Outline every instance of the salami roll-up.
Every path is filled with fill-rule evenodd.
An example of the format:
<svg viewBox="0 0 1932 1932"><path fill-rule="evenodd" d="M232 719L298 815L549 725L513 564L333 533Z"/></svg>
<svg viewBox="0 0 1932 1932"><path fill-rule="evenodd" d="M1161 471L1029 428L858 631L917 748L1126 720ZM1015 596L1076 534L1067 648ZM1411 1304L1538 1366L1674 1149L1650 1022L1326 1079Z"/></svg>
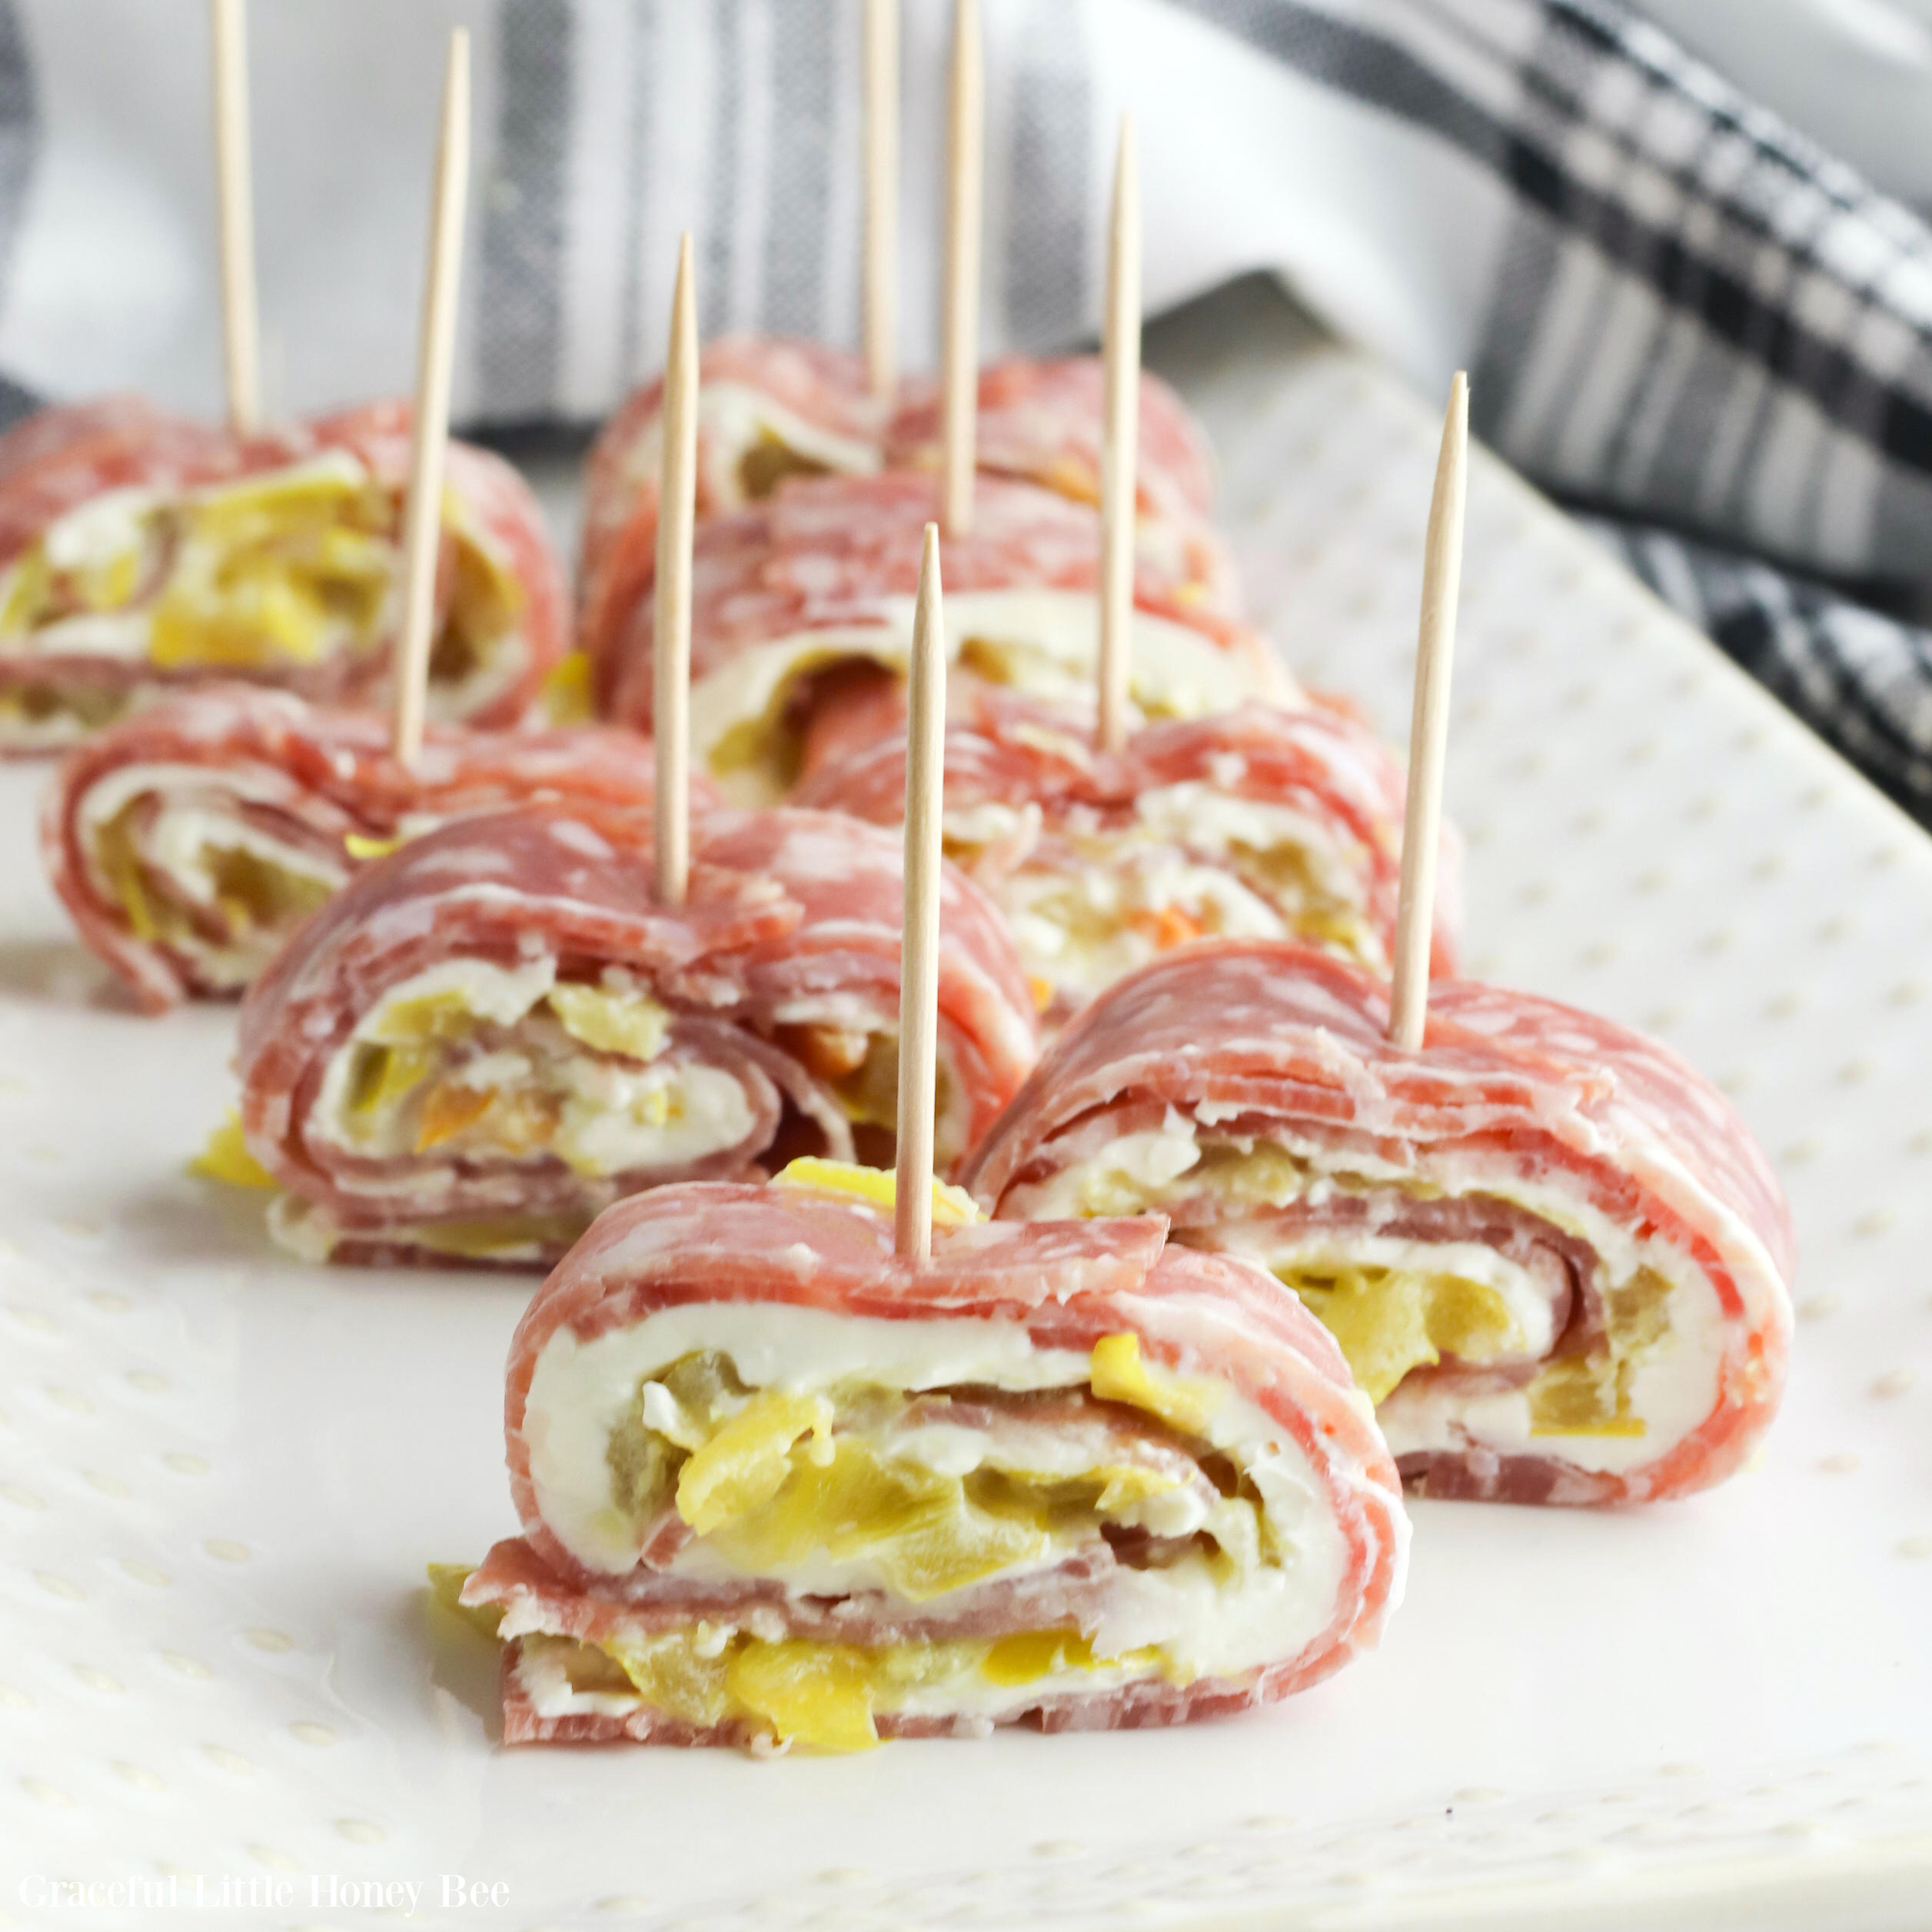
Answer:
<svg viewBox="0 0 1932 1932"><path fill-rule="evenodd" d="M408 406L381 404L245 439L171 417L132 398L44 411L0 439L0 750L42 750L68 746L171 687L236 678L288 689L316 702L352 708L382 702L401 606L401 531L411 440ZM516 471L489 452L453 443L448 454L427 697L430 717L494 727L520 720L565 646L563 581L536 503Z"/></svg>
<svg viewBox="0 0 1932 1932"><path fill-rule="evenodd" d="M477 813L423 836L369 866L298 932L250 992L239 1028L242 1126L250 1153L287 1192L271 1212L276 1233L298 1252L344 1261L466 1259L521 1266L552 1262L613 1199L676 1180L762 1176L796 1152L891 1160L896 1117L902 842L888 832L830 813L718 811L695 819L687 902L667 907L655 896L649 820L579 805ZM963 875L949 867L942 886L936 1149L942 1168L956 1167L1019 1086L1037 1049L1033 1006L999 915Z"/></svg>
<svg viewBox="0 0 1932 1932"><path fill-rule="evenodd" d="M870 393L864 364L851 354L816 343L738 334L713 341L701 354L697 417L697 516L703 519L762 502L787 475L867 474L881 467L880 406ZM654 578L658 497L663 457L662 376L634 391L601 431L587 458L578 582L580 629L593 637L607 627L609 611L643 594Z"/></svg>
<svg viewBox="0 0 1932 1932"><path fill-rule="evenodd" d="M540 1289L512 1341L505 1413L512 1488L524 1535L497 1547L463 1588L467 1606L500 1610L507 1743L604 1740L855 1749L891 1735L977 1735L1025 1718L1051 1730L1135 1727L1241 1710L1313 1684L1374 1643L1402 1588L1408 1531L1393 1463L1330 1338L1259 1271L1240 1260L1163 1249L1160 1218L1024 1225L971 1222L971 1204L939 1189L929 1262L895 1255L890 1176L806 1161L766 1187L693 1184L622 1202L604 1215Z"/></svg>
<svg viewBox="0 0 1932 1932"><path fill-rule="evenodd" d="M1102 357L1087 356L1046 360L1013 359L984 368L979 380L976 457L981 471L1019 478L1094 506L1101 502L1105 374ZM1215 493L1212 456L1205 434L1175 392L1158 377L1142 372L1138 404L1136 547L1149 564L1223 611L1235 611L1239 596L1232 559L1212 526ZM886 427L885 454L893 467L937 468L939 459L942 401L937 385L928 381L909 391Z"/></svg>
<svg viewBox="0 0 1932 1932"><path fill-rule="evenodd" d="M693 759L742 803L770 803L831 757L899 725L923 527L939 514L936 484L926 474L892 473L874 477L787 480L760 508L700 525L694 549L690 717ZM1092 689L1096 650L1099 521L1091 508L1028 484L983 477L977 485L973 532L946 544L945 616L952 690L961 698L977 682L1046 699L1077 698ZM1192 717L1228 709L1250 697L1292 700L1293 681L1255 634L1189 601L1175 583L1145 565L1137 572L1131 632L1130 697L1145 717ZM646 594L592 648L601 714L647 730L652 705L654 600Z"/></svg>
<svg viewBox="0 0 1932 1932"><path fill-rule="evenodd" d="M1204 936L1300 937L1386 974L1392 953L1398 897L1404 780L1399 761L1351 713L1318 700L1293 711L1258 704L1209 718L1152 725L1132 735L1120 756L1096 751L1091 728L1052 720L1038 708L981 700L974 724L956 726L946 742L945 852L983 884L1007 916L1037 998L1056 1024L1124 974L1175 946ZM884 739L830 766L799 788L797 802L891 824L903 817L905 742ZM1434 970L1453 972L1457 950L1456 843L1450 836L1437 893Z"/></svg>
<svg viewBox="0 0 1932 1932"><path fill-rule="evenodd" d="M251 982L298 923L373 857L447 820L469 812L526 802L585 801L647 811L652 802L653 761L649 742L617 728L490 732L432 723L413 767L392 757L387 725L374 714L318 710L288 693L248 685L210 685L169 695L99 733L68 754L44 806L41 839L48 874L85 943L122 977L144 1009L161 1013L185 998L233 996ZM700 804L717 802L700 779Z"/></svg>
<svg viewBox="0 0 1932 1932"><path fill-rule="evenodd" d="M1254 1257L1289 1285L1335 1335L1408 1478L1431 1495L1578 1504L1646 1501L1704 1488L1736 1471L1772 1418L1785 1379L1794 1243L1788 1209L1767 1160L1724 1096L1671 1052L1608 1021L1524 993L1465 981L1431 986L1425 1042L1413 1054L1389 1044L1385 987L1359 970L1302 946L1253 941L1192 949L1141 970L1088 1007L1062 1036L976 1157L966 1182L1003 1219L1159 1212L1178 1242Z"/></svg>

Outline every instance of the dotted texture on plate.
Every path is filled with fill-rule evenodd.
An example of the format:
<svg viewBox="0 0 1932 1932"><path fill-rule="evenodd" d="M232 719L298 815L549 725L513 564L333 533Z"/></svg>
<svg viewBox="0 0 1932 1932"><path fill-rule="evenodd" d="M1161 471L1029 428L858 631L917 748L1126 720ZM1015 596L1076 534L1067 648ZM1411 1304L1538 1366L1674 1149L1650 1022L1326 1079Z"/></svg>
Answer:
<svg viewBox="0 0 1932 1932"><path fill-rule="evenodd" d="M1479 455L1472 468L1448 803L1467 835L1468 928L1475 970L1578 1001L1660 1034L1723 1082L1771 1149L1795 1202L1803 1254L1791 1393L1757 1466L1709 1497L1625 1516L1420 1506L1410 1593L1381 1653L1273 1713L1178 1732L896 1746L853 1759L760 1763L721 1753L500 1751L489 1648L424 1603L422 1564L476 1558L512 1525L500 1460L500 1372L528 1283L304 1270L266 1246L258 1205L187 1179L183 1166L228 1105L231 1012L138 1019L70 939L31 851L37 771L0 770L0 1837L53 1876L282 1876L298 1884L287 1924L364 1923L328 1884L504 1880L511 1903L475 1920L520 1927L1198 1925L1278 1907L1392 1927L1468 1888L1528 1884L1578 1907L1641 1892L1651 1932L1664 1932L1673 1880L1721 1865L1780 1882L1831 1878L1835 1924L1856 1925L1932 1827L1932 843L1506 472ZM1322 351L1253 384L1223 447L1227 519L1260 617L1305 678L1349 690L1401 740L1437 421L1357 360Z"/></svg>

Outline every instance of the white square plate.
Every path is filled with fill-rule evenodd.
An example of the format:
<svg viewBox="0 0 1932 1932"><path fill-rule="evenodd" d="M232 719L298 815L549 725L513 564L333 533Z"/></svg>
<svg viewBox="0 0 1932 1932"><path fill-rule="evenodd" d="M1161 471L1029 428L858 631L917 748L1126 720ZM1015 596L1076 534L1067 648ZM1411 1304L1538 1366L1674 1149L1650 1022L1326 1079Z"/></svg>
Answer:
<svg viewBox="0 0 1932 1932"><path fill-rule="evenodd" d="M1475 969L1592 1006L1669 1039L1735 1093L1794 1194L1804 1254L1791 1393L1759 1467L1707 1497L1624 1515L1420 1505L1408 1598L1380 1653L1272 1712L1171 1732L899 1744L855 1758L757 1761L726 1752L497 1750L490 1654L422 1600L425 1560L473 1560L514 1525L501 1463L501 1365L529 1282L308 1269L270 1251L248 1202L185 1177L183 1166L230 1102L231 1012L135 1018L68 935L30 844L38 770L0 771L0 1922L151 1927L147 1910L35 1910L32 1874L109 1882L176 1874L176 1900L254 1897L260 1908L165 1921L297 1927L366 1924L367 1886L418 1884L417 1924L731 1928L1259 1924L1348 1927L1705 1923L1721 1896L1734 1925L1913 1926L1932 1889L1932 843L1493 461L1473 468L1449 792L1468 839L1468 923ZM1298 669L1357 693L1398 741L1405 730L1421 544L1438 425L1428 411L1352 357L1264 343L1248 301L1169 344L1222 437L1231 527L1259 612ZM497 1909L441 1909L443 1874L507 1886Z"/></svg>

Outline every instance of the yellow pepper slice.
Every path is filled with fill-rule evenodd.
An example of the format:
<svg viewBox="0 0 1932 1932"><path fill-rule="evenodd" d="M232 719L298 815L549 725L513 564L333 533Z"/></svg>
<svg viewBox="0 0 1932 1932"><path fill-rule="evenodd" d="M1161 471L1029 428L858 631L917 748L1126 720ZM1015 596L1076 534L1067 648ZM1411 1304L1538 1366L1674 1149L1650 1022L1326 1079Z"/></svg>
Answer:
<svg viewBox="0 0 1932 1932"><path fill-rule="evenodd" d="M774 1184L848 1195L889 1212L896 1207L896 1175L891 1172L816 1157L802 1157L791 1162L775 1179ZM983 1218L977 1205L964 1189L935 1180L933 1184L933 1217L935 1226L959 1226L974 1222Z"/></svg>
<svg viewBox="0 0 1932 1932"><path fill-rule="evenodd" d="M249 1152L238 1113L231 1109L225 1121L212 1132L203 1151L188 1162L188 1172L231 1185L273 1190L281 1185Z"/></svg>
<svg viewBox="0 0 1932 1932"><path fill-rule="evenodd" d="M1155 1415L1184 1435L1204 1435L1207 1422L1225 1398L1225 1391L1212 1382L1184 1380L1162 1368L1151 1372L1142 1360L1138 1336L1129 1332L1103 1337L1094 1345L1091 1357L1089 1384L1096 1398L1122 1402Z"/></svg>

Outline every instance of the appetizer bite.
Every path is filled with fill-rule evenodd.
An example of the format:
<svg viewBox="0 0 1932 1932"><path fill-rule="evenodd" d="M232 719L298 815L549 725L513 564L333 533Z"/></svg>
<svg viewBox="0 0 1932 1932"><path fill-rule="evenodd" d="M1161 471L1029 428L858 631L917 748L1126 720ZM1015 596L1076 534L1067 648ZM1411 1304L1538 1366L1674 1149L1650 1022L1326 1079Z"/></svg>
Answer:
<svg viewBox="0 0 1932 1932"><path fill-rule="evenodd" d="M1102 357L1090 355L1039 361L1019 357L989 366L978 374L975 439L976 464L982 473L1024 481L1097 508L1102 502L1106 378ZM1134 547L1145 563L1212 609L1232 616L1239 606L1232 560L1211 522L1215 505L1214 464L1205 434L1173 390L1155 375L1138 373ZM942 401L939 385L929 382L911 387L886 429L883 451L890 467L935 471L941 461Z"/></svg>
<svg viewBox="0 0 1932 1932"><path fill-rule="evenodd" d="M697 408L696 514L700 520L762 503L786 476L868 475L883 465L880 433L884 409L869 391L866 367L856 357L817 344L737 333L711 343L701 354ZM655 574L660 484L663 460L664 381L660 375L627 397L599 435L587 461L578 577L579 630L593 645L648 594Z"/></svg>
<svg viewBox="0 0 1932 1932"><path fill-rule="evenodd" d="M657 893L651 820L577 803L478 813L442 826L371 863L303 926L254 985L241 1010L238 1061L247 1149L285 1193L271 1212L278 1238L312 1259L550 1264L618 1196L680 1179L760 1178L797 1153L890 1158L896 1128L902 858L896 837L845 816L790 810L699 814L692 821L689 896L670 905ZM942 1168L956 1167L1019 1086L1037 1050L1034 1007L1003 919L979 889L949 866L943 882L936 1132Z"/></svg>
<svg viewBox="0 0 1932 1932"><path fill-rule="evenodd" d="M1146 967L1089 1006L1059 1039L969 1165L966 1184L1002 1220L1162 1214L1175 1243L1259 1261L1333 1332L1408 1478L1427 1495L1558 1504L1634 1501L1685 1495L1737 1470L1771 1422L1785 1382L1794 1244L1788 1209L1767 1161L1726 1098L1671 1051L1607 1020L1528 993L1462 980L1431 985L1425 1038L1415 1051L1391 1043L1387 986L1347 963L1293 943L1249 941L1195 947Z"/></svg>
<svg viewBox="0 0 1932 1932"><path fill-rule="evenodd" d="M913 385L889 425L859 358L817 344L734 334L707 346L700 360L697 514L700 521L760 505L790 477L868 476L886 467L930 472L939 467L939 388L930 380ZM663 383L660 376L633 393L604 427L588 457L578 584L579 634L594 658L648 598L655 571L659 474L662 462ZM983 472L1018 479L1092 507L1100 503L1102 371L1098 357L1040 362L1017 360L989 367L979 377L977 447ZM1205 437L1174 393L1154 377L1142 377L1138 547L1151 570L1180 587L1183 598L1230 617L1237 608L1232 561L1212 527L1212 470Z"/></svg>
<svg viewBox="0 0 1932 1932"><path fill-rule="evenodd" d="M945 975L939 815L946 672L936 528L923 539L909 693L899 1139L892 1175L807 1159L762 1188L699 1185L663 1189L610 1209L550 1276L513 1339L505 1412L513 1494L524 1535L497 1547L461 1588L461 1607L500 1618L507 1742L610 1739L852 1750L894 1734L978 1734L1028 1718L1050 1729L1169 1723L1267 1701L1323 1677L1374 1639L1399 1594L1407 1537L1398 1482L1368 1408L1318 1325L1246 1264L1164 1251L1160 1219L1019 1226L981 1224L969 1199L934 1182L930 1119Z"/></svg>
<svg viewBox="0 0 1932 1932"><path fill-rule="evenodd" d="M248 680L338 707L377 705L391 673L401 614L404 498L411 467L411 411L406 403L376 404L302 424L245 436L183 420L131 397L43 410L0 438L0 752L45 751L68 747L168 689L214 680ZM490 452L457 444L449 450L427 688L430 716L490 727L520 721L565 647L564 587L535 500L517 472Z"/></svg>
<svg viewBox="0 0 1932 1932"><path fill-rule="evenodd" d="M121 976L145 1011L161 1013L185 999L235 996L255 978L298 924L372 859L454 817L510 804L561 801L648 810L653 801L653 758L649 742L615 727L495 732L431 725L413 766L396 756L389 726L373 714L319 710L286 693L227 683L177 693L145 708L68 753L43 808L41 843L49 876L86 944ZM700 806L717 802L700 783Z"/></svg>
<svg viewBox="0 0 1932 1932"><path fill-rule="evenodd" d="M920 530L939 507L934 478L895 472L865 478L790 479L760 508L700 524L696 537L691 704L693 759L740 803L770 803L836 754L900 729ZM977 481L972 534L948 542L947 650L960 672L979 682L1049 699L1081 697L1092 687L1096 649L1100 521L1091 509L1026 483L984 477ZM1245 627L1209 613L1180 585L1143 565L1133 586L1129 696L1146 717L1191 717L1229 710L1249 697L1293 700L1294 683L1262 641ZM643 730L652 720L654 604L639 600L621 627L590 640L600 713Z"/></svg>
<svg viewBox="0 0 1932 1932"><path fill-rule="evenodd" d="M949 1189L934 1200L929 1259L895 1251L892 1176L806 1162L764 1188L710 1184L666 1188L610 1209L546 1282L512 1342L505 1416L512 1491L524 1534L497 1546L461 1588L464 1605L502 1611L505 1742L631 1740L850 1751L893 1735L976 1735L1025 1719L1052 1731L1169 1724L1272 1701L1324 1678L1373 1643L1400 1596L1408 1531L1394 1468L1340 1356L1318 1324L1246 1262L1163 1248L1162 1219L987 1225Z"/></svg>
<svg viewBox="0 0 1932 1932"><path fill-rule="evenodd" d="M1398 760L1348 711L1319 697L1295 711L1255 703L1211 717L1152 725L1132 735L1119 755L1096 750L1091 724L982 692L972 725L956 725L946 740L945 850L986 889L1007 916L1037 999L1056 1026L1129 970L1202 936L1300 937L1382 974L1390 969L1396 918L1405 780ZM799 788L798 803L896 824L903 810L906 750L902 740L885 739L824 769ZM1437 896L1434 970L1453 972L1458 952L1454 883Z"/></svg>

